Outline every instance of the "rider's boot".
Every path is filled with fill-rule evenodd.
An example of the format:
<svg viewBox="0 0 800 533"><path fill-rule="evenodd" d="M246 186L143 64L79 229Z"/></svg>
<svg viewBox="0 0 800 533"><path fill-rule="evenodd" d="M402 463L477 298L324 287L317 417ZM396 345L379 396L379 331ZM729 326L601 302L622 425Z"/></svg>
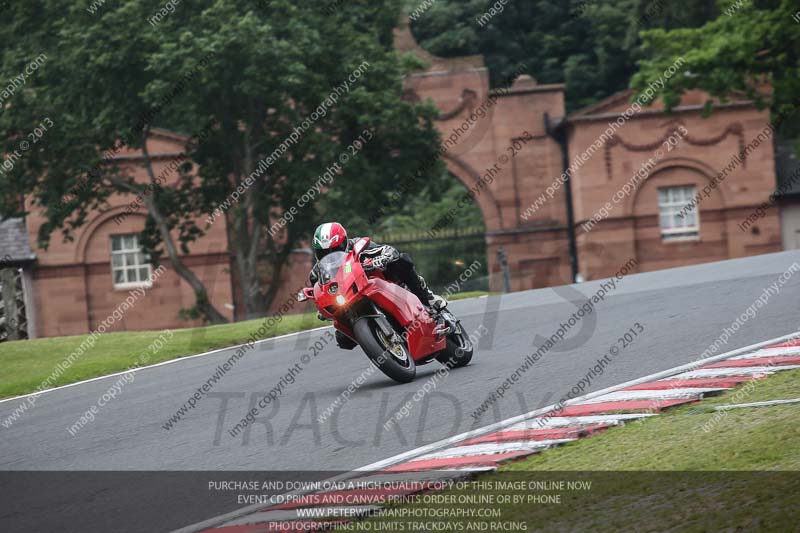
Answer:
<svg viewBox="0 0 800 533"><path fill-rule="evenodd" d="M446 308L448 303L446 299L432 292L429 288L425 280L422 276L418 275L418 277L420 284L420 289L425 297L421 299L425 304L437 313Z"/></svg>

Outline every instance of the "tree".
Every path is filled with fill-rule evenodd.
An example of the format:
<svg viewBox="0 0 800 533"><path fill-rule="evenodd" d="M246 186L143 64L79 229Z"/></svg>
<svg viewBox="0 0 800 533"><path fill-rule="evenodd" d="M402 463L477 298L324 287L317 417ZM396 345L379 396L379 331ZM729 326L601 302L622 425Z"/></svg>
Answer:
<svg viewBox="0 0 800 533"><path fill-rule="evenodd" d="M427 104L415 105L402 100L402 80L408 66L392 50L391 30L400 11L396 0L348 2L332 11L322 4L307 5L286 0L201 0L155 17L164 6L158 0L138 0L104 4L92 15L85 0L66 7L56 0L39 0L11 6L10 23L0 28L0 36L7 45L3 53L2 78L19 69L24 59L46 50L49 61L0 116L7 149L44 116L51 117L56 127L3 181L3 212L11 212L19 194L26 194L45 210L48 220L38 237L44 246L59 228L67 240L92 209L103 208L112 193L143 194L148 212L144 241L155 262L164 255L196 292L198 311L212 323L223 318L208 300L204 286L178 255L223 216L229 221L229 247L234 256L247 316L262 314L276 295L287 258L324 214L357 212L377 203L398 177L416 172L416 162L433 154L438 138L432 122L436 110ZM145 152L143 165L154 183L155 178L144 141L154 124L207 132L203 141L187 145L187 160L198 165L199 173L188 173L188 163L174 188L136 184L123 168L99 164L101 154L122 144ZM290 224L273 231L282 216L294 208L297 212ZM319 201L326 189L329 197L345 199L345 205ZM313 200L300 208L298 199L315 190ZM431 179L440 175L441 165L430 168Z"/></svg>
<svg viewBox="0 0 800 533"><path fill-rule="evenodd" d="M691 89L700 89L725 101L734 92L743 93L763 104L767 103L756 90L758 82L769 81L774 92L769 103L775 113L790 114L799 105L800 83L800 25L793 17L797 11L797 3L789 0L742 2L726 0L718 2L722 15L698 28L666 30L654 29L643 33L643 49L646 57L639 63L639 71L633 81L635 88L642 90L680 57L686 61L680 72L669 79L660 94L669 108L679 103L681 93ZM708 110L713 106L709 101Z"/></svg>
<svg viewBox="0 0 800 533"><path fill-rule="evenodd" d="M436 3L412 24L413 31L423 48L436 55L453 56L481 53L485 56L493 84L502 81L520 64L526 64L530 73L541 83L566 83L567 110L571 111L592 103L628 86L630 78L634 73L640 45L639 31L653 27L692 27L701 25L718 14L713 0L701 0L689 3L664 0L573 0L566 2L535 0L524 2L509 2L485 24L480 25L480 19L496 2L485 0L442 0Z"/></svg>

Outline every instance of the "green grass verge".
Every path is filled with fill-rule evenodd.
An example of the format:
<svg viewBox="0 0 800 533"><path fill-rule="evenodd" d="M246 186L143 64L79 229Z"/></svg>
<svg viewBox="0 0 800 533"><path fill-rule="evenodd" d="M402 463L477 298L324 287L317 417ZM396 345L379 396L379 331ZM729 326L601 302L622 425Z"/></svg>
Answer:
<svg viewBox="0 0 800 533"><path fill-rule="evenodd" d="M0 398L34 392L39 385L53 373L57 365L75 351L89 335L79 335L0 343ZM100 335L93 346L71 365L52 385L59 386L128 369L132 367L155 339L159 337L162 331L134 331ZM258 330L264 318L223 325L173 330L173 337L159 350L150 357L149 365L190 355L244 343L252 333ZM267 331L264 338L272 337L326 325L317 319L315 313L299 315L288 315Z"/></svg>
<svg viewBox="0 0 800 533"><path fill-rule="evenodd" d="M472 298L489 295L489 292L483 291L471 291L469 292L465 292L453 294L446 297L447 301L454 301L463 299ZM492 294L498 294L496 293L491 293Z"/></svg>
<svg viewBox="0 0 800 533"><path fill-rule="evenodd" d="M527 524L527 530L546 531L795 531L800 515L796 500L800 485L800 404L736 409L722 412L712 411L714 406L800 397L800 371L785 371L694 404L668 410L662 414L579 440L509 464L494 473L480 476L475 481L489 484L512 480L592 480L590 491L562 491L559 504L526 503L494 505L457 505L449 508L500 508L502 519L435 519L439 523L447 523L450 531L502 531L491 520L509 524ZM394 510L405 508L408 516L443 507L422 497L417 502L390 506ZM342 529L358 531L377 530L401 519L383 516ZM448 491L441 494L468 497L506 492L476 487ZM530 490L512 493L530 495Z"/></svg>

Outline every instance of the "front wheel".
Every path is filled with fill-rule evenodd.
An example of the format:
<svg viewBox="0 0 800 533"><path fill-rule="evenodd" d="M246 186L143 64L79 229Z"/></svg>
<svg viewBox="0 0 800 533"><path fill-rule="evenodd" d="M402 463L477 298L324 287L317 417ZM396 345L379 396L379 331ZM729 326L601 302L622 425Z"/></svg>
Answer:
<svg viewBox="0 0 800 533"><path fill-rule="evenodd" d="M451 369L458 368L468 365L472 359L474 348L473 344L466 332L459 321L452 317L455 326L454 331L449 334L446 338L446 346L436 358L440 363Z"/></svg>
<svg viewBox="0 0 800 533"><path fill-rule="evenodd" d="M357 321L354 326L353 331L357 341L371 361L386 375L392 379L401 383L408 383L414 379L416 372L416 365L409 352L406 344L399 335L389 338L375 322L373 318L364 318Z"/></svg>

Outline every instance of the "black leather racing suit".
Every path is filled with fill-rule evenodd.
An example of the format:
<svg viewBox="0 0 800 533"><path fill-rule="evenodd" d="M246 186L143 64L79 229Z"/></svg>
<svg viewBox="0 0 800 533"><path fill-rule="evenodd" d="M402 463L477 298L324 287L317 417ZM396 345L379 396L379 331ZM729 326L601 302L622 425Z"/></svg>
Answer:
<svg viewBox="0 0 800 533"><path fill-rule="evenodd" d="M360 254L359 259L363 265L369 258L375 269L381 270L387 278L406 287L419 298L423 305L427 305L434 296L428 287L423 277L418 274L413 262L408 254L398 252L395 248L389 245L381 245L370 241ZM316 263L309 274L309 279L312 285L316 283L319 277L318 270L318 263ZM354 244L358 239L348 239L347 250L351 250Z"/></svg>

